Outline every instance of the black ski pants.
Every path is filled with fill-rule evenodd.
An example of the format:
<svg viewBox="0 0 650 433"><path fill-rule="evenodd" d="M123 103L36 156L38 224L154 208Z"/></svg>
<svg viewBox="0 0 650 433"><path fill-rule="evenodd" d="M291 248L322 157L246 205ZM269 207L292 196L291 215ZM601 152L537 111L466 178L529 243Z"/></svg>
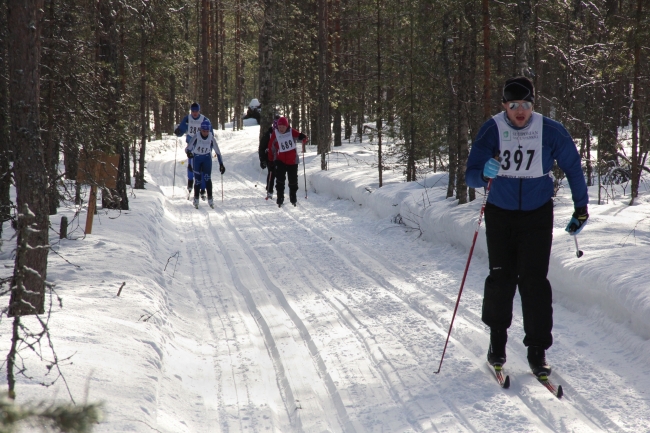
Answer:
<svg viewBox="0 0 650 433"><path fill-rule="evenodd" d="M275 177L275 170L273 164L269 164L267 167L268 171L267 176L267 180L266 187L267 193L273 193Z"/></svg>
<svg viewBox="0 0 650 433"><path fill-rule="evenodd" d="M289 195L291 203L296 203L297 199L296 195L298 188L298 165L296 164L288 165L277 160L275 169L277 197L277 204L283 204L284 200L285 179L288 179L289 189Z"/></svg>
<svg viewBox="0 0 650 433"><path fill-rule="evenodd" d="M523 342L525 346L537 346L547 349L552 345L553 310L552 305L552 288L547 278L552 242L553 218L553 203L550 199L546 204L532 211L520 211L506 210L489 203L485 207L485 221L490 273L485 282L482 315L482 321L492 329L504 330L510 327L512 321L513 299L518 287L521 299L525 337Z"/></svg>

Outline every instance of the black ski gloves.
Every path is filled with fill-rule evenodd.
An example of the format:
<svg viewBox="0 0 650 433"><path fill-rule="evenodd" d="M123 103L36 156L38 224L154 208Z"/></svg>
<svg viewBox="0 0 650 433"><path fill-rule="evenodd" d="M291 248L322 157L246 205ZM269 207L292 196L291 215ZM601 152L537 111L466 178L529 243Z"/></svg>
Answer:
<svg viewBox="0 0 650 433"><path fill-rule="evenodd" d="M194 155L193 155L191 151L187 150L186 153L187 157L189 158L193 158Z"/></svg>
<svg viewBox="0 0 650 433"><path fill-rule="evenodd" d="M226 170L224 165L222 163L219 168L219 170L222 175L224 174Z"/></svg>
<svg viewBox="0 0 650 433"><path fill-rule="evenodd" d="M261 169L266 169L267 165L268 164L264 161L260 161L260 165Z"/></svg>
<svg viewBox="0 0 650 433"><path fill-rule="evenodd" d="M565 230L571 235L575 235L578 234L586 223L589 217L587 206L576 208L570 221Z"/></svg>

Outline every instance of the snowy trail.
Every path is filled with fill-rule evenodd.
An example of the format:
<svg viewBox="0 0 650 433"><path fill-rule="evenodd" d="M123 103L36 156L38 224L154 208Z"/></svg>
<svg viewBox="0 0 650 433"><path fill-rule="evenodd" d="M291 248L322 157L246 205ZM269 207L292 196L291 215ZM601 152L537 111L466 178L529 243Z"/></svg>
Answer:
<svg viewBox="0 0 650 433"><path fill-rule="evenodd" d="M650 383L643 357L629 349L629 342L616 342L617 325L606 323L606 327L560 305L555 305L556 341L548 356L556 368L552 378L566 389L565 399L557 401L529 374L522 339L520 306L517 298L506 366L512 382L510 391L498 388L484 360L489 337L480 319L483 280L487 269L483 258L474 257L442 372L435 376L467 253L450 246L418 241L413 233L362 210L355 204L312 193L304 201L302 172L300 177L299 206L280 208L263 199L263 184L254 187L259 171L254 165L257 130L238 133L221 133L220 144L229 171L224 177L225 202L220 204L220 178L215 179L215 210L209 209L204 201L196 211L187 200L174 198L166 204L177 217L186 243L185 271L204 314L211 337L218 393L219 421L222 431L262 431L267 419L276 431L567 431L648 431L650 408L645 392ZM164 155L148 163L148 172L166 195L171 196L174 160ZM185 177L177 175L176 183L182 185Z"/></svg>

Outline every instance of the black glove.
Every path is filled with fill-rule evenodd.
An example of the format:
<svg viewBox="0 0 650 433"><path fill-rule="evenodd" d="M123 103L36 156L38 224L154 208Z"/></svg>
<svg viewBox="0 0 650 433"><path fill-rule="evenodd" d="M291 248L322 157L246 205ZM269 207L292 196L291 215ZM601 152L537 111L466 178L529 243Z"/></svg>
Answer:
<svg viewBox="0 0 650 433"><path fill-rule="evenodd" d="M569 234L574 235L578 234L582 229L584 225L587 221L589 217L588 213L587 206L576 208L569 223L565 229Z"/></svg>
<svg viewBox="0 0 650 433"><path fill-rule="evenodd" d="M268 164L264 161L260 161L260 165L261 169L266 169L267 165Z"/></svg>
<svg viewBox="0 0 650 433"><path fill-rule="evenodd" d="M182 131L181 133L180 128L177 127L174 131L174 134L178 137L180 137L182 135Z"/></svg>
<svg viewBox="0 0 650 433"><path fill-rule="evenodd" d="M219 168L219 170L222 175L224 174L226 170L224 165L222 163Z"/></svg>
<svg viewBox="0 0 650 433"><path fill-rule="evenodd" d="M186 151L186 154L188 158L193 158L194 155L193 155L191 151L187 150L189 151Z"/></svg>

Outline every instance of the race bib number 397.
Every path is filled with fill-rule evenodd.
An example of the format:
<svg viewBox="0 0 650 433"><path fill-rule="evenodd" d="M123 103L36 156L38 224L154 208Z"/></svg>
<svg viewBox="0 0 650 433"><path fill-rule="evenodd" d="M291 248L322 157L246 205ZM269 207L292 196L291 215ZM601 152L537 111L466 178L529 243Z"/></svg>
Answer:
<svg viewBox="0 0 650 433"><path fill-rule="evenodd" d="M499 129L500 135L500 146L501 168L498 175L503 177L524 178L535 178L543 176L542 139L542 116L533 112L534 116L530 125L526 128L518 130L512 128L501 118L494 116Z"/></svg>

